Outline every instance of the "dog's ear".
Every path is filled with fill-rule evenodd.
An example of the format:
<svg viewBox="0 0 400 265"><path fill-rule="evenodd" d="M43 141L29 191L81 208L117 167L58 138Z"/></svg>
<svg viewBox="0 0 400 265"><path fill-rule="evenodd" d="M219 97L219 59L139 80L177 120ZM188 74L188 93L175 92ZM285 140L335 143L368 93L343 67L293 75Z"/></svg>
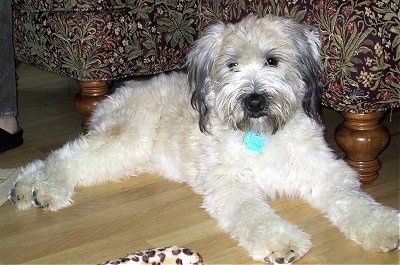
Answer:
<svg viewBox="0 0 400 265"><path fill-rule="evenodd" d="M303 34L306 40L303 45L299 45L301 75L306 88L302 103L303 110L307 115L318 123L322 123L321 112L321 100L323 88L323 67L321 57L321 45L319 31L315 27L308 25L303 25Z"/></svg>
<svg viewBox="0 0 400 265"><path fill-rule="evenodd" d="M209 103L206 98L209 94L212 88L211 73L214 61L220 45L222 37L222 33L227 25L220 22L207 28L199 39L195 43L188 55L186 65L188 72L188 79L192 94L191 102L192 106L200 113L199 126L202 133L209 133L208 128L210 124L209 117L208 117L210 108Z"/></svg>

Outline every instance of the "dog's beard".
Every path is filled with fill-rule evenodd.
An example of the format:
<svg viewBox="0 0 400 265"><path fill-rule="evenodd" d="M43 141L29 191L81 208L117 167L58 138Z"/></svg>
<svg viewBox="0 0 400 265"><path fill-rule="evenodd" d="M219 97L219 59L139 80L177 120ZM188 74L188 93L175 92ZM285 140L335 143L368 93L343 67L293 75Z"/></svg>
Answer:
<svg viewBox="0 0 400 265"><path fill-rule="evenodd" d="M272 113L266 112L266 116L255 118L246 115L235 124L236 128L242 131L254 131L258 133L271 133L273 134L278 130L284 126L285 122L286 121L280 118L282 117L277 116Z"/></svg>
<svg viewBox="0 0 400 265"><path fill-rule="evenodd" d="M286 112L284 114L278 106L269 106L260 116L256 117L244 110L241 103L237 103L231 108L226 108L224 112L220 112L221 117L219 118L222 120L230 127L235 130L240 130L245 132L250 131L254 131L258 133L271 133L273 134L284 126L289 119L292 113Z"/></svg>
<svg viewBox="0 0 400 265"><path fill-rule="evenodd" d="M271 133L273 134L284 126L298 108L299 104L293 89L279 78L268 78L268 80L263 80L241 81L231 78L231 82L217 83L215 85L217 92L215 96L215 109L221 121L234 130L249 131L254 131L260 133ZM266 105L260 112L254 113L248 111L245 107L244 101L246 97L255 92L255 91L266 99ZM257 84L257 89L254 88L254 84ZM246 80L242 78L241 80Z"/></svg>

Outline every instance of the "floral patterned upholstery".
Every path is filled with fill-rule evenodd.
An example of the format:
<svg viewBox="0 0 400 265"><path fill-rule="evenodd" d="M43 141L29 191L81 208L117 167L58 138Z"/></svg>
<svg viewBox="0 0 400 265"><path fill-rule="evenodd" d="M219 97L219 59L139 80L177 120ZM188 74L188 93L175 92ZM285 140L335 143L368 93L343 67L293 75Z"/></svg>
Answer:
<svg viewBox="0 0 400 265"><path fill-rule="evenodd" d="M209 24L218 20L235 21L250 13L262 15L270 13L292 17L300 21L316 25L322 33L323 51L323 58L326 71L326 88L323 98L323 104L339 111L362 113L400 107L400 80L399 61L400 57L399 0L357 1L323 0L316 1L298 0L289 1L273 0L256 1L246 0L204 0L200 1L188 0L58 0L51 1L36 0L13 0L15 43L16 57L21 61L80 80L94 81L103 80L113 80L134 75L148 75L181 68L184 63L187 51L200 32Z"/></svg>
<svg viewBox="0 0 400 265"><path fill-rule="evenodd" d="M178 5L176 1L128 0L62 0L52 1L30 0L14 0L14 28L16 57L20 60L48 70L72 77L78 80L112 80L134 75L147 75L175 69L183 64L186 53L197 34L196 29L197 20L196 1L181 1Z"/></svg>

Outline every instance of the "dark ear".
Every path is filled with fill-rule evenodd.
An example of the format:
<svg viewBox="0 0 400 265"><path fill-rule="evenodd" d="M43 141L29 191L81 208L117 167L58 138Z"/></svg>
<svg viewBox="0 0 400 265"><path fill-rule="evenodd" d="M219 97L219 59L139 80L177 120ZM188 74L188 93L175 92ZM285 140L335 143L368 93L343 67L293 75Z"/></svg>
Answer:
<svg viewBox="0 0 400 265"><path fill-rule="evenodd" d="M321 100L323 88L323 67L321 57L321 45L319 31L315 28L308 25L304 25L303 32L306 38L305 47L299 47L302 79L305 84L306 88L305 94L303 98L302 105L304 111L307 115L318 123L322 123L321 112Z"/></svg>
<svg viewBox="0 0 400 265"><path fill-rule="evenodd" d="M226 26L222 23L218 23L206 29L202 36L197 40L188 55L186 65L188 72L188 79L192 94L191 103L194 109L195 109L200 113L199 126L202 133L209 133L208 127L210 122L208 117L210 108L209 103L206 98L209 94L212 88L211 73L216 54L217 54L222 37L222 33Z"/></svg>

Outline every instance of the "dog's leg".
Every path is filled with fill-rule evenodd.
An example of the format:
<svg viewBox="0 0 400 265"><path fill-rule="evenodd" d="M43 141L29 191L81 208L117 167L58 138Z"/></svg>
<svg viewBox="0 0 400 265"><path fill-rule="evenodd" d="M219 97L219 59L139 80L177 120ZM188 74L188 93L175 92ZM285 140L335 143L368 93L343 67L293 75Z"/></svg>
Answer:
<svg viewBox="0 0 400 265"><path fill-rule="evenodd" d="M204 206L207 210L218 222L221 227L230 234L233 238L237 239L240 245L245 248L254 260L280 264L289 264L306 254L312 246L309 236L298 228L280 217L269 206L263 197L258 191L256 186L245 181L239 181L240 177L236 178L229 176L221 178L217 177L212 177L213 186L206 190L204 198ZM222 178L226 181L219 182Z"/></svg>
<svg viewBox="0 0 400 265"><path fill-rule="evenodd" d="M119 135L102 132L89 132L89 135L83 135L76 139L68 143L61 148L51 153L45 161L36 161L29 164L21 170L14 187L10 193L10 199L15 206L20 209L25 209L33 205L33 206L54 211L69 206L72 202L72 198L74 191L74 187L92 185L109 181L120 179L139 172L141 165L140 161L145 160L147 150L144 151L147 147L145 139L133 139L132 135L121 133ZM135 152L131 151L135 148Z"/></svg>
<svg viewBox="0 0 400 265"><path fill-rule="evenodd" d="M361 190L356 173L342 160L331 160L329 165L323 166L315 172L318 183L314 183L312 192L306 195L306 199L310 204L324 212L331 221L349 238L357 242L361 243L363 248L368 251L381 252L386 252L399 249L400 227L400 215L399 211L384 206L378 203L370 196L365 192Z"/></svg>

